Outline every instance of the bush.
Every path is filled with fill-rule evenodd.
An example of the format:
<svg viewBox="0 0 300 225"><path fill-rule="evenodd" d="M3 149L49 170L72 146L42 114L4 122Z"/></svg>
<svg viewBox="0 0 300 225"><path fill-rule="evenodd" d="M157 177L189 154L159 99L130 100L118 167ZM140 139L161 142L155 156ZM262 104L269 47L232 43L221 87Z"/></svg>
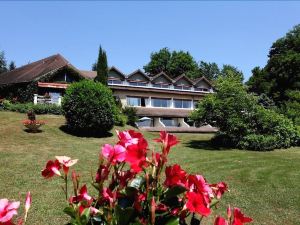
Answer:
<svg viewBox="0 0 300 225"><path fill-rule="evenodd" d="M260 151L272 150L276 148L277 148L277 146L278 140L276 136L268 135L261 135L252 134L245 136L239 143L239 147L243 149L248 149Z"/></svg>
<svg viewBox="0 0 300 225"><path fill-rule="evenodd" d="M118 111L115 113L114 119L115 121L115 125L120 126L125 126L127 123L127 116Z"/></svg>
<svg viewBox="0 0 300 225"><path fill-rule="evenodd" d="M115 118L118 111L117 107L116 107L112 93L110 89L100 83L86 80L78 82L72 84L67 88L66 93L63 99L62 104L63 113L65 116L67 125L70 130L76 133L87 135L93 135L104 134L110 130L111 130L115 123Z"/></svg>
<svg viewBox="0 0 300 225"><path fill-rule="evenodd" d="M137 113L137 109L133 107L126 107L123 109L123 113L127 116L127 124L132 126L136 127L136 123L138 120L137 114L135 113Z"/></svg>
<svg viewBox="0 0 300 225"><path fill-rule="evenodd" d="M3 104L3 109L6 110L15 112L26 113L29 111L33 111L36 114L53 114L58 115L62 114L62 109L60 106L53 104L39 104L35 105L32 103L11 103L10 101L6 100L4 100L2 104Z"/></svg>

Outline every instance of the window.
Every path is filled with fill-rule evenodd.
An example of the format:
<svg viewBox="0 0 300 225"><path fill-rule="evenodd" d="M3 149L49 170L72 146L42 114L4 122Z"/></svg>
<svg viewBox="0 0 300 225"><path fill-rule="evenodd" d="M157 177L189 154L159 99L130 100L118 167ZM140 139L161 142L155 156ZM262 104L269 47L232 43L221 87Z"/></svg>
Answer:
<svg viewBox="0 0 300 225"><path fill-rule="evenodd" d="M171 101L170 99L166 99L152 98L152 106L155 107L167 107L167 108L171 106Z"/></svg>
<svg viewBox="0 0 300 225"><path fill-rule="evenodd" d="M171 118L161 118L161 122L167 127L174 127L178 126L177 121L176 123L175 119Z"/></svg>
<svg viewBox="0 0 300 225"><path fill-rule="evenodd" d="M200 91L209 92L209 89L205 88L201 88L195 87L195 91Z"/></svg>
<svg viewBox="0 0 300 225"><path fill-rule="evenodd" d="M147 86L147 83L143 82L137 82L131 81L130 80L129 85L134 86Z"/></svg>
<svg viewBox="0 0 300 225"><path fill-rule="evenodd" d="M192 101L191 100L175 99L174 100L174 107L177 108L186 108L190 109L192 105Z"/></svg>
<svg viewBox="0 0 300 225"><path fill-rule="evenodd" d="M181 90L191 90L191 87L189 86L180 86L174 85L174 89Z"/></svg>
<svg viewBox="0 0 300 225"><path fill-rule="evenodd" d="M151 86L159 88L164 88L169 89L170 87L170 85L169 84L159 83L155 83Z"/></svg>
<svg viewBox="0 0 300 225"><path fill-rule="evenodd" d="M132 106L141 106L141 98L139 97L127 97L127 105Z"/></svg>
<svg viewBox="0 0 300 225"><path fill-rule="evenodd" d="M110 79L112 80L108 80L108 84L121 84L124 83L120 80L114 80Z"/></svg>

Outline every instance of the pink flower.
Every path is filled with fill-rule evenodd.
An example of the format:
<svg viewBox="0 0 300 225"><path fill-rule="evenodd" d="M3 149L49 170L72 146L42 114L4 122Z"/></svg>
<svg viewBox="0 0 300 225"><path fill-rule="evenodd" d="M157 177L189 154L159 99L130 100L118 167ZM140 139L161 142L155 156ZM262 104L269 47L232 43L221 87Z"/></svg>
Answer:
<svg viewBox="0 0 300 225"><path fill-rule="evenodd" d="M222 217L218 216L215 220L215 221L214 225L228 225L228 222Z"/></svg>
<svg viewBox="0 0 300 225"><path fill-rule="evenodd" d="M122 132L116 131L119 139L119 143L117 143L125 147L126 147L133 144L137 144L141 138L142 139L143 139L143 135L140 133L136 132L133 130L127 130L129 131L124 131Z"/></svg>
<svg viewBox="0 0 300 225"><path fill-rule="evenodd" d="M189 175L188 180L188 182L187 186L190 190L195 192L204 194L205 198L206 196L207 201L211 201L208 199L213 198L213 192L211 188L202 175Z"/></svg>
<svg viewBox="0 0 300 225"><path fill-rule="evenodd" d="M220 182L216 184L211 184L210 186L215 194L218 200L219 199L220 199L225 192L226 191L228 191L228 187L226 183L224 182Z"/></svg>
<svg viewBox="0 0 300 225"><path fill-rule="evenodd" d="M126 150L122 145L115 145L114 147L108 144L105 144L102 148L102 155L110 162L114 165L118 162L123 162L125 160Z"/></svg>
<svg viewBox="0 0 300 225"><path fill-rule="evenodd" d="M0 224L10 224L13 216L18 214L17 211L20 205L20 202L9 202L8 199L0 199Z"/></svg>
<svg viewBox="0 0 300 225"><path fill-rule="evenodd" d="M83 185L80 190L78 195L77 196L73 196L70 198L70 202L73 203L77 203L84 200L88 202L91 202L93 200L91 196L89 196L87 192L87 188L86 185Z"/></svg>
<svg viewBox="0 0 300 225"><path fill-rule="evenodd" d="M233 219L233 224L231 225L244 225L242 224L247 223L252 222L252 218L248 217L245 217L244 215L239 208L234 208L233 214L234 218Z"/></svg>
<svg viewBox="0 0 300 225"><path fill-rule="evenodd" d="M103 188L102 194L103 200L109 202L109 203L113 203L115 201L116 197L116 193L111 191L109 188Z"/></svg>
<svg viewBox="0 0 300 225"><path fill-rule="evenodd" d="M166 167L165 172L166 175L166 179L164 183L167 187L171 187L177 185L185 186L186 180L187 182L186 172L182 169L181 169L180 165L176 164L175 165Z"/></svg>
<svg viewBox="0 0 300 225"><path fill-rule="evenodd" d="M25 212L29 212L28 211L30 207L32 202L31 193L29 192L27 192L25 203Z"/></svg>
<svg viewBox="0 0 300 225"><path fill-rule="evenodd" d="M65 174L67 175L69 170L69 166L70 167L77 163L78 161L78 159L71 159L70 157L66 156L56 156L56 158L59 162L59 163L63 165L63 169Z"/></svg>
<svg viewBox="0 0 300 225"><path fill-rule="evenodd" d="M42 176L46 178L50 178L54 176L55 174L59 176L61 176L61 175L60 171L59 171L61 167L59 161L57 160L53 161L49 160L46 165L46 167L42 172Z"/></svg>
<svg viewBox="0 0 300 225"><path fill-rule="evenodd" d="M200 193L199 194L194 192L189 192L186 194L187 200L186 207L190 212L197 213L203 216L207 216L210 215L211 211L208 204L207 203L204 196Z"/></svg>
<svg viewBox="0 0 300 225"><path fill-rule="evenodd" d="M160 138L156 139L153 139L157 142L159 142L163 143L163 154L166 155L169 153L171 147L177 144L180 141L178 141L176 136L168 133L165 131L161 131L160 134Z"/></svg>
<svg viewBox="0 0 300 225"><path fill-rule="evenodd" d="M96 174L96 178L95 178L97 183L98 183L107 179L109 174L109 171L107 166L105 165L100 165L98 170Z"/></svg>

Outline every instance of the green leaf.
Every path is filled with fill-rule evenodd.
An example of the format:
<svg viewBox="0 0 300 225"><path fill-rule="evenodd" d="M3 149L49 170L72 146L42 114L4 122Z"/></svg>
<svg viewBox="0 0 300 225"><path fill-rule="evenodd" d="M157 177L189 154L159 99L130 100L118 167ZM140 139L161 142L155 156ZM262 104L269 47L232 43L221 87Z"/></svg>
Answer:
<svg viewBox="0 0 300 225"><path fill-rule="evenodd" d="M86 225L89 221L90 215L90 208L86 208L86 210L85 208L81 215L80 220L82 224L82 225Z"/></svg>
<svg viewBox="0 0 300 225"><path fill-rule="evenodd" d="M165 225L179 225L179 218L177 217L171 217L167 222Z"/></svg>
<svg viewBox="0 0 300 225"><path fill-rule="evenodd" d="M143 177L138 177L134 179L133 179L129 185L129 187L133 187L137 189L138 189L144 184L145 180L145 178Z"/></svg>
<svg viewBox="0 0 300 225"><path fill-rule="evenodd" d="M128 225L134 212L134 209L131 207L130 207L123 209L118 205L115 208L115 212L117 223L119 225Z"/></svg>
<svg viewBox="0 0 300 225"><path fill-rule="evenodd" d="M76 213L73 207L69 206L67 207L62 211L65 213L71 217L71 218L75 218L76 217Z"/></svg>
<svg viewBox="0 0 300 225"><path fill-rule="evenodd" d="M186 190L186 188L182 186L179 186L179 185L168 189L165 194L165 198L167 199L178 196L179 195L185 192Z"/></svg>

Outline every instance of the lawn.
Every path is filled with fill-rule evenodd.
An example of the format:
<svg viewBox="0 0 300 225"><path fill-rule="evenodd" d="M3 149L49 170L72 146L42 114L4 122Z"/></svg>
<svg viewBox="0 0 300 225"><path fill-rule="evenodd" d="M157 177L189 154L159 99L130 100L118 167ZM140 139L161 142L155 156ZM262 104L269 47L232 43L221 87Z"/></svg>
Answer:
<svg viewBox="0 0 300 225"><path fill-rule="evenodd" d="M208 134L178 134L181 143L170 152L170 163L178 163L190 173L201 173L211 182L224 181L229 184L230 192L226 194L221 205L223 210L218 212L223 214L228 204L242 208L245 213L255 219L253 224L276 225L300 225L300 148L294 148L269 152L257 152L234 150L217 150L211 147L208 141L212 136ZM116 139L115 135L107 138L90 138L76 137L65 133L59 129L64 123L64 117L49 115L37 117L44 120L48 123L43 128L43 133L30 134L24 131L21 122L25 115L11 112L0 112L0 198L23 199L28 190L32 191L33 202L28 221L28 225L64 225L68 218L61 212L65 205L64 196L59 186L60 179L46 180L41 177L40 172L48 159L52 159L56 155L67 155L80 160L76 166L76 170L81 171L83 182L89 182L91 171L95 172L100 147L105 143L114 143ZM157 133L144 133L149 140L157 136ZM214 224L208 218L204 224ZM89 191L94 189L88 184Z"/></svg>

